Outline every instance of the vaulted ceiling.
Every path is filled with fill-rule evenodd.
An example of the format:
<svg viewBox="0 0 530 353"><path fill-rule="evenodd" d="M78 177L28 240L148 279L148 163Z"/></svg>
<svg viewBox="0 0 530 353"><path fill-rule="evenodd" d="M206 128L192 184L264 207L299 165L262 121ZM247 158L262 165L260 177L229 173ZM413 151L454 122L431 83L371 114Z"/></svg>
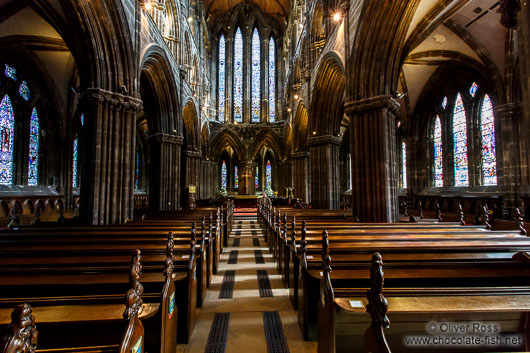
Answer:
<svg viewBox="0 0 530 353"><path fill-rule="evenodd" d="M290 0L204 0L206 11L209 17L214 17L231 9L237 5L243 2L253 3L259 6L266 13L274 17L279 23L283 23L286 21L289 14L290 6Z"/></svg>

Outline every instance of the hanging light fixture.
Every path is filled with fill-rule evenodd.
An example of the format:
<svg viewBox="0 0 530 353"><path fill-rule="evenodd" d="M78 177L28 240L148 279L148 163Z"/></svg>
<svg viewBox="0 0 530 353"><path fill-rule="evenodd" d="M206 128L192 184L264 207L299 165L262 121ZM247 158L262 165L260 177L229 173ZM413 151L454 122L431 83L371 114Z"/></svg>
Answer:
<svg viewBox="0 0 530 353"><path fill-rule="evenodd" d="M151 1L149 0L143 0L144 7L146 11L150 11L152 7Z"/></svg>

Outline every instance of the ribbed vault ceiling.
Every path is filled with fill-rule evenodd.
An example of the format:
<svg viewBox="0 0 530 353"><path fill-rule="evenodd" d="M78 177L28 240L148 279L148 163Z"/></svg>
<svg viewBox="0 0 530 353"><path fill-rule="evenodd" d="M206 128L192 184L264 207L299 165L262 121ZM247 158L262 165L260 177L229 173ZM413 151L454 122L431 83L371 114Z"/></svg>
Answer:
<svg viewBox="0 0 530 353"><path fill-rule="evenodd" d="M266 13L271 15L281 23L283 23L287 18L289 14L290 2L289 0L220 0L204 0L206 10L209 16L214 17L231 9L242 2L252 3L258 5Z"/></svg>

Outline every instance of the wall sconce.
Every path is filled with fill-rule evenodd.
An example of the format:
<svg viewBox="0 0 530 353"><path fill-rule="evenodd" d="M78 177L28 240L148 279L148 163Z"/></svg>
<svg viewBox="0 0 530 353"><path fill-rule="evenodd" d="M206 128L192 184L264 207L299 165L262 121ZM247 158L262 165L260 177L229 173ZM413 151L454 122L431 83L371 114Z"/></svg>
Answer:
<svg viewBox="0 0 530 353"><path fill-rule="evenodd" d="M295 94L294 97L295 100L298 100L299 99L299 95L297 94Z"/></svg>
<svg viewBox="0 0 530 353"><path fill-rule="evenodd" d="M144 7L146 11L150 11L152 7L151 2L148 0L143 0Z"/></svg>
<svg viewBox="0 0 530 353"><path fill-rule="evenodd" d="M335 22L339 22L341 20L342 16L340 12L338 11L333 15L333 19Z"/></svg>

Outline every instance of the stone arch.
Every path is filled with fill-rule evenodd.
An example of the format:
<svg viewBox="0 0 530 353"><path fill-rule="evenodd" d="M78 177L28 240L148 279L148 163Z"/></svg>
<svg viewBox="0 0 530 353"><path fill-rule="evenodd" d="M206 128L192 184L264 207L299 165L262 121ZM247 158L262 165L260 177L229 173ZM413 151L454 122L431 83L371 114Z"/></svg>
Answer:
<svg viewBox="0 0 530 353"><path fill-rule="evenodd" d="M313 97L311 105L311 112L309 122L310 132L311 136L338 135L340 130L340 126L343 116L343 108L345 88L345 80L344 69L340 60L335 53L328 53L323 59L322 63L318 69L315 84L313 91Z"/></svg>
<svg viewBox="0 0 530 353"><path fill-rule="evenodd" d="M254 160L259 152L263 147L269 147L274 153L274 154L279 161L284 157L283 149L283 145L278 135L272 130L266 129L268 130L263 130L254 137L252 143L249 148L249 154L250 160Z"/></svg>
<svg viewBox="0 0 530 353"><path fill-rule="evenodd" d="M309 115L307 110L303 102L300 102L297 109L294 122L293 141L293 146L294 152L301 152L307 150L307 131L309 119Z"/></svg>
<svg viewBox="0 0 530 353"><path fill-rule="evenodd" d="M198 152L200 147L199 124L199 116L197 107L193 99L189 99L185 107L184 108L183 115L184 131L183 135L187 142L187 147L189 151Z"/></svg>
<svg viewBox="0 0 530 353"><path fill-rule="evenodd" d="M246 148L244 144L241 140L239 136L233 131L227 128L225 128L215 135L211 141L211 151L210 149L211 156L210 160L217 160L224 147L229 146L233 149L237 156L238 160L245 160L246 156Z"/></svg>

